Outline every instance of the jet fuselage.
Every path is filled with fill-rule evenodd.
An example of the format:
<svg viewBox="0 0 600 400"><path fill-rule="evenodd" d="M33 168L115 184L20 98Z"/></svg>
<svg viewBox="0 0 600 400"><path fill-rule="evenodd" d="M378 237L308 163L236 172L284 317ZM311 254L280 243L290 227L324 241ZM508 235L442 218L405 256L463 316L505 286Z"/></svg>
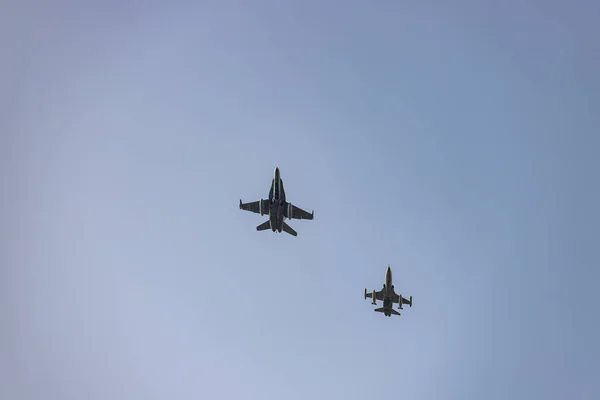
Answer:
<svg viewBox="0 0 600 400"><path fill-rule="evenodd" d="M275 168L274 176L271 189L269 193L269 219L271 228L273 232L281 232L283 227L283 222L286 215L285 211L287 206L285 192L278 168Z"/></svg>
<svg viewBox="0 0 600 400"><path fill-rule="evenodd" d="M384 293L384 297L383 302L384 314L389 317L392 313L387 310L392 310L393 307L394 289L392 281L392 274L390 266L388 266L385 276Z"/></svg>

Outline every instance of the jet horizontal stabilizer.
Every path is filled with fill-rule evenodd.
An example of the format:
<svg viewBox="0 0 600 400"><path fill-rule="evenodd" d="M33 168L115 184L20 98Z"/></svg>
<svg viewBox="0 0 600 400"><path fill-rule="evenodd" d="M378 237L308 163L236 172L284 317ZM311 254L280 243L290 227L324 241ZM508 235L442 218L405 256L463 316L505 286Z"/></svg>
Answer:
<svg viewBox="0 0 600 400"><path fill-rule="evenodd" d="M283 231L284 231L289 234L295 236L297 236L297 232L290 227L286 222L283 222L283 227L282 225Z"/></svg>
<svg viewBox="0 0 600 400"><path fill-rule="evenodd" d="M387 309L383 307L380 308L374 309L374 311L379 312L386 312L386 311L390 313L391 314L398 315L402 315L393 309Z"/></svg>
<svg viewBox="0 0 600 400"><path fill-rule="evenodd" d="M267 221L260 225L256 227L257 231L268 230L266 229L271 229L271 227L270 220L267 220Z"/></svg>

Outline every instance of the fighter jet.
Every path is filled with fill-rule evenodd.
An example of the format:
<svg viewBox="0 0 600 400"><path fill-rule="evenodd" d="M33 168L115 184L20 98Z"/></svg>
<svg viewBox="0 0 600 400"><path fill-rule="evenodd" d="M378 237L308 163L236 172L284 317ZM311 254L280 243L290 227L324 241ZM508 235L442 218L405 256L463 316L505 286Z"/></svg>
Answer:
<svg viewBox="0 0 600 400"><path fill-rule="evenodd" d="M255 228L259 231L270 229L274 232L282 233L282 230L296 237L297 233L285 222L285 218L290 219L305 219L312 220L314 217L314 210L309 213L287 202L285 192L283 185L283 181L280 177L279 169L275 168L274 176L269 193L268 199L262 199L258 201L243 204L241 198L239 208L245 210L270 216L268 220Z"/></svg>
<svg viewBox="0 0 600 400"><path fill-rule="evenodd" d="M367 293L366 287L364 293L365 299L369 298L373 298L372 304L376 306L376 300L383 300L383 307L375 309L374 311L384 313L384 315L390 317L392 314L397 315L402 315L393 309L393 303L399 303L398 309L403 309L402 304L407 304L412 308L412 296L407 300L400 295L395 293L393 284L392 283L392 274L390 266L387 267L385 278L385 282L382 289L377 293L374 289L371 293Z"/></svg>

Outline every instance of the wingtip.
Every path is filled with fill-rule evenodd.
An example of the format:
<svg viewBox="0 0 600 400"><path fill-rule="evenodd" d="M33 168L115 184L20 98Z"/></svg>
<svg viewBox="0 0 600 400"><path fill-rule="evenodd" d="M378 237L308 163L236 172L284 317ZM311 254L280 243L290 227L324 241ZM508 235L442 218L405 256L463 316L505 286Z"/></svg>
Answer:
<svg viewBox="0 0 600 400"><path fill-rule="evenodd" d="M242 201L240 198L239 203L239 208L242 209Z"/></svg>

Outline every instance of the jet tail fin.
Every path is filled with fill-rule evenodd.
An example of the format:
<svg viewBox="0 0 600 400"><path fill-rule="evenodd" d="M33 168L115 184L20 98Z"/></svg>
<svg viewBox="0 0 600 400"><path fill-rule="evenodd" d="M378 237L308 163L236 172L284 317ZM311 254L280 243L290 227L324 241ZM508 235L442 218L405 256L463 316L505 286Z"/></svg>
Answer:
<svg viewBox="0 0 600 400"><path fill-rule="evenodd" d="M295 232L287 223L283 222L283 227L282 227L285 232L294 236L297 236L296 230Z"/></svg>
<svg viewBox="0 0 600 400"><path fill-rule="evenodd" d="M266 229L271 229L270 220L267 220L267 221L256 227L257 231L268 230Z"/></svg>
<svg viewBox="0 0 600 400"><path fill-rule="evenodd" d="M398 315L402 315L393 309L387 309L391 314ZM384 312L387 310L383 307L375 309L374 310L374 311L379 312Z"/></svg>

